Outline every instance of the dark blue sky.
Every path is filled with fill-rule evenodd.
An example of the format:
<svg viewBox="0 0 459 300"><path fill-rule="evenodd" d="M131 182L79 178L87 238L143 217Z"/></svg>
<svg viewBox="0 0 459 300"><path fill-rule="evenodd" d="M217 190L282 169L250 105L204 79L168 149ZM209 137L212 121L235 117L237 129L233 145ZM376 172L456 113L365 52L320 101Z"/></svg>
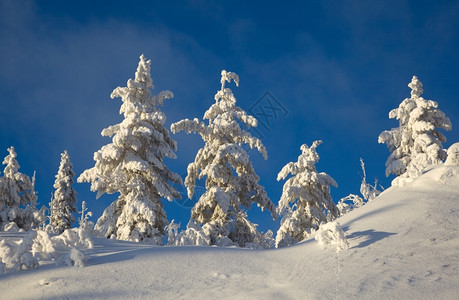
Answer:
<svg viewBox="0 0 459 300"><path fill-rule="evenodd" d="M15 145L22 172L31 175L37 170L37 188L40 203L48 204L62 151L68 149L76 174L93 166L93 153L111 140L100 136L101 129L122 121L118 113L122 101L108 97L112 90L134 76L140 53L152 60L152 75L157 92L170 89L176 96L162 108L168 117L167 126L184 118L202 117L220 86L220 70L235 71L240 77L240 87L230 84L240 106L258 117L261 124L258 131L268 151L267 162L255 151L249 152L261 180L273 202L277 204L281 194L283 182L276 182L277 174L286 163L297 160L301 145L321 138L324 142L318 149L321 159L316 168L331 175L340 186L331 190L335 202L350 193L358 193L361 179L360 156L366 161L368 179L377 178L386 189L392 178L384 178L384 164L389 154L385 145L376 143L379 132L399 125L396 121L388 119L388 112L411 94L407 85L415 74L424 83L424 98L438 101L440 107L452 121L453 130L446 133L446 147L459 140L459 106L454 88L459 81L459 1L293 1L282 3L278 1L176 1L172 4L165 1L4 1L0 1L0 157L6 156L8 146ZM179 146L178 159L168 161L169 168L182 175L203 143L198 135L174 134ZM97 219L114 198L106 195L97 200L87 184L74 184L80 202L85 199ZM190 212L189 203L166 203L168 218L187 223ZM254 206L250 213L263 231L269 228L277 230L277 222L270 221L269 213L260 213Z"/></svg>

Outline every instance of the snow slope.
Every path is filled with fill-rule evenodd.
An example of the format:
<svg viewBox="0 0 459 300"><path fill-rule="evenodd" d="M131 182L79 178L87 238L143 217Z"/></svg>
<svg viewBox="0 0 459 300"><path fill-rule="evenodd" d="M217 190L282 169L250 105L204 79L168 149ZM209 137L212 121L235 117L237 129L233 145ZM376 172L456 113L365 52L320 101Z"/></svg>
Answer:
<svg viewBox="0 0 459 300"><path fill-rule="evenodd" d="M457 206L459 202L459 167L438 166L404 187L391 187L370 203L342 217L338 220L345 231L351 248L337 253L335 248L322 249L313 238L291 247L271 250L252 250L233 248L201 247L161 247L101 239L95 239L95 248L84 251L90 256L87 267L67 267L48 264L34 270L0 275L0 299L80 299L93 298L130 299L350 299L455 299L459 293L459 222ZM9 234L1 233L0 238L6 238Z"/></svg>

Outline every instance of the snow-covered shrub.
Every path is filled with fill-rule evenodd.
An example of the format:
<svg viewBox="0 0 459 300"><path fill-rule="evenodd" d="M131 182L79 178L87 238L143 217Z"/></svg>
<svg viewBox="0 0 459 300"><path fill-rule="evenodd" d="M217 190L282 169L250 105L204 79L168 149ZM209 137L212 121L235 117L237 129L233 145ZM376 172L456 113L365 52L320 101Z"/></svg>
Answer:
<svg viewBox="0 0 459 300"><path fill-rule="evenodd" d="M449 147L447 151L447 158L445 162L446 165L459 166L459 143L455 143Z"/></svg>
<svg viewBox="0 0 459 300"><path fill-rule="evenodd" d="M169 246L176 245L177 243L177 239L179 235L180 228L180 224L175 223L175 222L174 218L165 228L166 235L167 239L167 245Z"/></svg>
<svg viewBox="0 0 459 300"><path fill-rule="evenodd" d="M360 192L364 200L368 202L376 198L381 192L378 188L378 182L376 178L375 181L374 185L372 185L366 182L366 173L365 166L364 162L362 158L360 158L361 168L362 168L363 176L360 189Z"/></svg>
<svg viewBox="0 0 459 300"><path fill-rule="evenodd" d="M87 232L82 228L74 228L66 230L61 234L52 238L53 242L57 245L58 248L62 248L62 246L69 248L75 248L73 247L84 248L93 248L93 241Z"/></svg>
<svg viewBox="0 0 459 300"><path fill-rule="evenodd" d="M345 197L340 199L341 200L337 203L337 207L340 213L340 215L343 215L351 211L356 208L360 207L364 205L364 199L357 195L353 194L349 194L349 195Z"/></svg>
<svg viewBox="0 0 459 300"><path fill-rule="evenodd" d="M379 135L378 142L386 144L391 154L386 162L386 176L394 173L397 177L392 184L397 185L411 180L421 175L425 168L431 165L437 164L446 159L446 152L442 146L442 142L446 141L445 136L435 128L447 130L451 130L451 122L438 107L438 103L431 100L427 100L419 96L423 93L422 84L415 75L408 86L411 88L411 97L403 100L399 107L390 111L389 118L394 118L399 120L399 127L384 131Z"/></svg>
<svg viewBox="0 0 459 300"><path fill-rule="evenodd" d="M277 180L285 179L289 174L294 175L285 182L283 187L283 191L278 208L279 214L283 216L280 227L276 236L276 247L284 247L296 243L305 239L310 236L313 231L318 229L321 223L330 221L339 216L339 210L333 202L330 193L330 186L338 186L334 179L324 172L318 173L315 166L319 159L316 149L323 141L314 141L310 148L305 144L301 146L302 153L298 158L298 162L291 162L284 166L278 175ZM294 203L291 208L290 203Z"/></svg>
<svg viewBox="0 0 459 300"><path fill-rule="evenodd" d="M86 206L86 202L84 201L82 201L82 205L81 214L79 222L79 227L83 229L88 233L91 235L93 235L97 232L94 231L94 224L91 220L90 222L89 219L92 215L92 212L87 212L88 208Z"/></svg>
<svg viewBox="0 0 459 300"><path fill-rule="evenodd" d="M34 188L34 176L32 180L26 175L19 172L20 167L16 159L17 155L13 146L8 149L9 154L4 159L3 164L6 165L3 172L4 176L0 178L0 224L5 223L14 222L21 228L28 230L36 226L38 222L35 218L37 215L36 203L37 197Z"/></svg>
<svg viewBox="0 0 459 300"><path fill-rule="evenodd" d="M60 256L56 262L56 264L60 265L64 264L68 266L80 267L84 267L85 266L88 259L88 258L82 251L75 248L71 248L70 252Z"/></svg>
<svg viewBox="0 0 459 300"><path fill-rule="evenodd" d="M187 226L186 230L182 230L179 234L177 224L171 222L169 229L170 233L168 243L168 245L186 245L207 246L211 244L209 236L206 229L208 229L208 224L204 225L204 228L192 221L191 220Z"/></svg>
<svg viewBox="0 0 459 300"><path fill-rule="evenodd" d="M24 231L23 229L19 228L15 222L11 222L7 223L4 223L2 227L0 228L2 231L9 232L20 232L21 230Z"/></svg>
<svg viewBox="0 0 459 300"><path fill-rule="evenodd" d="M210 245L227 244L228 238L234 243L244 248L247 243L260 243L263 235L256 229L256 225L250 223L245 212L255 203L262 209L267 209L275 219L276 215L275 207L267 195L264 188L258 184L259 178L254 170L248 154L242 146L247 145L258 150L266 160L267 156L265 147L260 140L241 128L240 123L244 124L248 128L257 126L257 120L236 105L236 99L230 89L225 87L225 83L233 80L238 86L239 78L237 74L223 70L221 74L221 88L215 96L215 102L205 113L203 119L208 121L208 125L196 118L192 120L185 119L171 125L172 133L183 131L187 133L199 133L205 143L204 147L199 150L194 161L188 165L185 183L188 193L188 198L192 198L196 184L196 180L206 178L206 191L200 198L192 210L191 217L189 224L200 224L204 233L208 237L202 240L194 228L188 228L189 238L183 238L186 243L196 238L200 241L210 240Z"/></svg>
<svg viewBox="0 0 459 300"><path fill-rule="evenodd" d="M381 192L378 188L378 182L376 179L374 185L372 185L366 182L366 173L365 166L364 162L362 158L360 158L361 168L362 168L363 176L360 188L360 192L362 197L354 194L350 194L343 198L341 198L337 205L341 216L351 211L356 208L363 206L367 202L372 200L376 198Z"/></svg>
<svg viewBox="0 0 459 300"><path fill-rule="evenodd" d="M121 240L146 241L161 244L164 233L164 228L168 223L161 199L165 198L171 201L175 198L180 198L180 193L169 183L182 184L180 176L170 171L163 162L164 157L176 158L175 152L177 148L176 142L171 138L167 129L163 126L166 120L166 116L158 107L163 105L164 100L172 98L173 94L169 91L163 91L156 96L152 95L153 84L150 73L150 66L151 62L142 55L134 79L129 79L126 87L118 87L111 93L111 98L120 97L123 103L120 109L120 113L124 114L124 119L121 123L108 127L102 131L102 135L112 137L112 143L104 146L94 154L95 166L83 172L78 178L78 182L91 182L91 191L96 191L98 197L105 193L111 194L119 192L120 196L107 208L97 222L95 229L100 231L107 237L114 237Z"/></svg>
<svg viewBox="0 0 459 300"><path fill-rule="evenodd" d="M56 253L55 243L52 239L48 233L48 232L40 230L37 230L36 233L32 247L32 251L35 256L38 256L39 259L44 259L53 258Z"/></svg>
<svg viewBox="0 0 459 300"><path fill-rule="evenodd" d="M77 195L76 191L72 188L74 174L72 162L70 162L70 158L66 150L61 155L61 160L55 182L53 186L56 190L50 203L50 208L51 214L49 218L50 220L50 224L54 229L56 233L61 233L65 230L70 228L72 223L75 221L74 213L78 212L76 205L77 200L76 195Z"/></svg>
<svg viewBox="0 0 459 300"><path fill-rule="evenodd" d="M347 250L349 248L349 244L345 236L344 232L337 221L321 224L319 228L315 233L315 240L317 240L320 246L322 246L324 249L329 246L336 246L336 251L338 252L343 250Z"/></svg>
<svg viewBox="0 0 459 300"><path fill-rule="evenodd" d="M0 263L2 264L0 267L0 271L4 272L19 271L19 270L32 269L38 267L38 260L37 255L32 254L32 247L37 234L35 231L32 231L24 237L19 243L10 242L5 239L0 242Z"/></svg>
<svg viewBox="0 0 459 300"><path fill-rule="evenodd" d="M64 263L68 265L80 266L84 266L87 259L81 249L93 248L93 241L82 228L66 229L61 235L51 236L48 232L41 230L31 231L17 242L4 239L0 242L0 272L9 272L35 268L39 266L39 261L54 261L58 264Z"/></svg>

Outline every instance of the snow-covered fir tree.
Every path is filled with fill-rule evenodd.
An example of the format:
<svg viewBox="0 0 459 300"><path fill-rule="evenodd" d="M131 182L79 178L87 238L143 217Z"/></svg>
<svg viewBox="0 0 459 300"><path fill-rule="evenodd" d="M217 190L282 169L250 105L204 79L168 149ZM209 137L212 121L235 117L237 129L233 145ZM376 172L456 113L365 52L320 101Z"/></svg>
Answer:
<svg viewBox="0 0 459 300"><path fill-rule="evenodd" d="M411 97L403 100L399 107L394 109L389 112L389 118L394 118L399 120L399 126L388 131L384 131L379 135L378 142L385 143L391 153L386 162L386 176L394 173L397 177L392 184L397 184L418 176L423 172L425 168L431 165L437 164L446 159L446 152L443 148L442 143L446 141L445 136L436 128L447 130L451 130L451 122L439 108L437 101L427 100L420 96L423 93L422 84L415 75L412 80L408 85L411 89Z"/></svg>
<svg viewBox="0 0 459 300"><path fill-rule="evenodd" d="M13 146L7 149L9 153L4 159L3 164L6 165L3 172L4 176L0 178L0 224L12 222L16 223L18 227L28 230L37 225L38 212L36 208L36 203L37 197L34 188L34 181L35 175L32 180L28 176L18 171L20 167L16 159L17 155Z"/></svg>
<svg viewBox="0 0 459 300"><path fill-rule="evenodd" d="M275 247L281 247L288 246L308 238L314 231L318 229L321 223L330 221L339 216L339 210L333 202L330 193L330 186L338 187L335 181L331 176L323 172L318 173L315 166L319 159L316 149L323 141L314 141L310 148L305 144L300 147L302 153L298 158L298 162L291 162L284 166L278 175L277 180L284 180L289 174L294 175L285 182L283 188L283 192L278 207L279 212L282 216L281 225L277 233Z"/></svg>
<svg viewBox="0 0 459 300"><path fill-rule="evenodd" d="M56 233L61 233L65 230L70 228L75 219L73 214L78 212L76 205L77 199L77 194L71 185L75 182L73 179L75 175L71 161L67 151L61 154L61 160L55 182L53 186L55 190L50 206L51 215L50 216L50 225Z"/></svg>
<svg viewBox="0 0 459 300"><path fill-rule="evenodd" d="M223 70L221 74L221 89L215 94L215 102L205 113L203 119L208 121L208 125L196 118L193 120L185 119L173 124L171 128L173 133L184 131L188 133L199 133L206 144L199 150L194 161L188 165L185 182L189 198L193 196L196 180L206 178L206 191L200 198L192 210L187 232L195 236L197 225L202 226L198 235L200 241L206 241L212 245L225 245L234 244L243 247L253 247L259 245L268 246L271 233L264 234L259 232L256 225L250 222L247 216L247 210L251 208L252 204L256 204L262 209L267 209L275 219L276 215L275 206L268 197L264 188L259 183L259 178L254 170L248 154L242 147L246 143L251 149L255 148L267 159L266 149L260 140L241 128L239 121L249 128L257 126L257 120L236 105L236 99L230 89L225 87L225 83L233 80L237 86L240 80L237 74ZM190 239L182 235L180 239L185 240Z"/></svg>
<svg viewBox="0 0 459 300"><path fill-rule="evenodd" d="M111 93L111 98L120 97L123 103L119 113L124 115L124 119L121 123L107 128L102 131L102 135L112 137L112 143L104 146L94 154L95 166L83 172L77 182L91 182L91 191L97 191L97 198L105 193L109 194L119 192L119 197L104 212L97 222L95 229L104 233L106 237L115 237L122 240L141 241L147 241L152 243L161 244L164 233L164 228L168 223L161 199L163 197L171 201L175 198L181 198L179 193L170 183L182 184L180 176L170 171L163 162L163 157L176 158L175 152L177 148L176 142L171 138L168 130L163 126L166 120L166 116L159 108L165 100L174 97L170 91L162 91L157 96L152 95L153 84L150 73L150 66L151 62L142 55L134 79L129 79L126 87L118 87Z"/></svg>

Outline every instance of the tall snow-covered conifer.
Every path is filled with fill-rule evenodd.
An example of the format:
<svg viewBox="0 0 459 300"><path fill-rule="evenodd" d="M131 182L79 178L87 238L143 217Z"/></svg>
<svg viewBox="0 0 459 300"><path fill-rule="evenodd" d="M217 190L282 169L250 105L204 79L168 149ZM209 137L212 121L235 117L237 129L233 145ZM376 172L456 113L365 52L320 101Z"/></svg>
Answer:
<svg viewBox="0 0 459 300"><path fill-rule="evenodd" d="M301 146L302 153L298 158L298 162L291 162L284 166L278 175L277 180L285 179L289 174L294 175L285 182L282 195L278 205L279 214L283 215L280 228L277 233L276 240L276 247L281 247L288 246L303 240L311 235L312 230L317 230L322 222L328 222L339 216L339 210L333 202L330 195L330 185L337 187L335 180L327 174L322 172L318 174L315 165L320 159L315 149L323 142L319 140L314 142L310 148L305 144ZM289 204L294 202L293 209Z"/></svg>
<svg viewBox="0 0 459 300"><path fill-rule="evenodd" d="M77 194L71 185L75 182L73 179L75 175L71 161L67 151L61 154L61 160L55 182L53 186L56 189L53 196L50 206L51 213L50 218L50 224L57 233L61 233L65 230L71 228L71 223L75 221L75 218L73 214L78 212L76 205L77 199Z"/></svg>
<svg viewBox="0 0 459 300"><path fill-rule="evenodd" d="M422 84L415 75L412 80L408 85L411 89L411 97L404 99L398 108L394 109L389 112L389 118L394 118L399 120L399 126L388 131L384 131L379 135L378 142L385 143L391 153L386 162L386 176L392 173L399 177L394 180L393 184L398 184L402 178L403 182L408 178L414 178L422 174L425 168L431 165L437 164L446 159L446 152L442 146L442 142L446 141L445 136L435 128L447 130L451 130L451 122L439 108L437 101L427 100L419 96L423 93Z"/></svg>
<svg viewBox="0 0 459 300"><path fill-rule="evenodd" d="M37 197L34 188L34 180L32 180L26 175L19 172L20 167L16 159L17 155L13 146L7 149L9 153L4 159L3 164L6 165L4 169L4 176L0 178L0 223L14 222L21 228L28 230L35 225L37 213L36 204Z"/></svg>
<svg viewBox="0 0 459 300"><path fill-rule="evenodd" d="M192 197L197 179L206 178L206 191L200 198L192 210L188 231L194 232L197 224L201 225L206 240L212 245L227 245L231 243L244 247L266 244L266 236L257 230L257 225L253 224L248 220L246 212L254 202L262 209L266 209L271 212L272 216L276 217L275 206L268 197L263 187L258 184L259 178L255 172L248 155L242 147L243 144L247 144L252 148L256 148L266 160L267 156L266 150L262 142L240 127L239 122L244 123L248 128L257 126L257 120L236 105L236 99L230 89L225 87L225 82L234 81L238 86L239 80L237 74L223 70L221 74L221 88L215 96L215 102L205 113L203 119L208 120L208 125L196 118L192 120L186 119L173 124L171 128L172 132L184 131L188 133L199 133L206 144L199 150L194 161L187 166L188 175L185 180L189 198Z"/></svg>
<svg viewBox="0 0 459 300"><path fill-rule="evenodd" d="M95 166L83 172L77 182L91 182L91 191L97 191L97 198L105 193L109 194L119 192L120 196L107 208L97 222L95 229L104 233L106 237L115 237L122 240L145 241L161 244L164 233L164 227L169 223L160 198L163 197L171 201L175 198L180 198L180 194L170 183L176 183L181 184L180 176L170 171L163 162L163 157L176 158L175 152L177 148L176 142L171 138L167 129L163 126L166 120L166 116L159 108L165 100L174 97L170 91L162 91L157 96L152 95L153 84L150 73L150 66L151 62L142 55L134 79L129 79L126 87L118 87L111 93L111 98L120 97L123 103L120 109L120 114L124 114L124 119L121 123L107 128L102 131L102 135L112 137L112 143L104 146L94 154Z"/></svg>

